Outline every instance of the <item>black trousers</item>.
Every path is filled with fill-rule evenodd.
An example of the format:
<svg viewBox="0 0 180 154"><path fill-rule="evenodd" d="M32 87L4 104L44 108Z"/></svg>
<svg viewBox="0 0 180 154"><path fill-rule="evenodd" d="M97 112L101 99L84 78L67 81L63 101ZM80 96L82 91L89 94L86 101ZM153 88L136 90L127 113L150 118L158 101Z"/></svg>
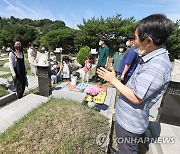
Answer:
<svg viewBox="0 0 180 154"><path fill-rule="evenodd" d="M99 77L98 78L97 69L101 67L105 68L105 66L98 66L96 67L95 76L95 80L97 81ZM100 79L100 84L102 85L104 80L101 78Z"/></svg>
<svg viewBox="0 0 180 154"><path fill-rule="evenodd" d="M123 128L116 122L115 121L115 125L116 139L118 147L118 154L138 154L138 142L135 141L136 138L137 140L142 136L139 134L137 134L129 132ZM131 141L129 140L132 139Z"/></svg>
<svg viewBox="0 0 180 154"><path fill-rule="evenodd" d="M19 80L17 77L14 81L14 84L16 88L17 96L18 99L22 98L23 94L25 90L25 80Z"/></svg>

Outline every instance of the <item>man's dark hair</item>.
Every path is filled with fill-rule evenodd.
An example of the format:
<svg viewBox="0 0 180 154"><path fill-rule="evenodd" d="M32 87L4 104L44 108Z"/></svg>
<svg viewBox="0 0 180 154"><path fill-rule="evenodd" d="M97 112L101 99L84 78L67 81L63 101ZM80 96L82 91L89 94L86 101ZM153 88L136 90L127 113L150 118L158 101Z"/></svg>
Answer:
<svg viewBox="0 0 180 154"><path fill-rule="evenodd" d="M148 16L141 20L139 24L135 27L135 31L136 29L140 40L140 41L144 41L147 37L151 37L155 45L160 46L158 45L163 45L166 41L169 35L171 34L173 26L173 22L164 15L162 14L154 14L149 16Z"/></svg>
<svg viewBox="0 0 180 154"><path fill-rule="evenodd" d="M130 40L135 40L135 35L133 34L131 34L127 36L127 39Z"/></svg>
<svg viewBox="0 0 180 154"><path fill-rule="evenodd" d="M66 61L64 62L67 63L69 62L69 57L67 56L63 56L62 61Z"/></svg>
<svg viewBox="0 0 180 154"><path fill-rule="evenodd" d="M105 42L106 43L107 42L107 38L104 36L103 35L100 39L100 40Z"/></svg>
<svg viewBox="0 0 180 154"><path fill-rule="evenodd" d="M87 58L89 58L89 60L93 60L93 56L91 55Z"/></svg>
<svg viewBox="0 0 180 154"><path fill-rule="evenodd" d="M120 43L119 46L119 48L126 48L126 47L125 43Z"/></svg>

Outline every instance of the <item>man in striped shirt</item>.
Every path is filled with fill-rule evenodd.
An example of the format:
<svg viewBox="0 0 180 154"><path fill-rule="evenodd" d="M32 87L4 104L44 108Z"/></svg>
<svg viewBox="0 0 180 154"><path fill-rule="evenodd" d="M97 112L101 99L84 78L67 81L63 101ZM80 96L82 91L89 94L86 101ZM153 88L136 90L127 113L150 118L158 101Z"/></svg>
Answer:
<svg viewBox="0 0 180 154"><path fill-rule="evenodd" d="M98 69L98 75L105 80L108 81L117 88L117 90L121 93L117 102L115 111L116 117L116 122L115 127L118 146L118 152L121 154L138 154L138 138L144 133L148 126L149 120L149 110L158 100L164 93L167 88L168 84L170 80L171 68L171 64L169 59L168 52L164 46L166 41L168 37L172 31L173 23L165 16L161 14L154 14L142 19L135 29L135 40L136 52L141 56L141 60L133 74L127 84L123 85L116 77L113 68L111 72L103 68ZM122 142L124 141L128 141L124 139L130 139L129 142Z"/></svg>

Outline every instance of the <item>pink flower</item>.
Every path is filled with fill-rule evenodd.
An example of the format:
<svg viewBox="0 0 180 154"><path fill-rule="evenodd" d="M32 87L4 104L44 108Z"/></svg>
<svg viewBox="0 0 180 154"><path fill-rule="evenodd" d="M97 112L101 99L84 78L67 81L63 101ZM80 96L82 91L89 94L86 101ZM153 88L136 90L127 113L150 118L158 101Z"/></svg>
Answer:
<svg viewBox="0 0 180 154"><path fill-rule="evenodd" d="M92 86L88 86L90 87L86 88L84 92L90 95L95 96L100 93L100 89L96 86L90 85Z"/></svg>

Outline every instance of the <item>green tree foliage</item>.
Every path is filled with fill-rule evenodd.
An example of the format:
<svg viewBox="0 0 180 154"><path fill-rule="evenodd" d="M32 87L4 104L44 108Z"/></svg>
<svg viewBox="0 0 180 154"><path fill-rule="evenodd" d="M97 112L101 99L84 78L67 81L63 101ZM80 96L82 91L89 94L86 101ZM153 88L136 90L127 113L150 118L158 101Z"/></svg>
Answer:
<svg viewBox="0 0 180 154"><path fill-rule="evenodd" d="M172 62L174 59L179 59L180 57L180 20L178 21L176 21L175 25L174 23L173 31L169 38L167 42L167 48L170 54L170 58Z"/></svg>
<svg viewBox="0 0 180 154"><path fill-rule="evenodd" d="M41 36L40 42L41 46L43 46L47 47L51 50L53 50L58 47L63 47L64 50L63 51L64 54L73 53L74 51L74 38L76 31L72 29L68 28L64 29L56 30L54 30L47 33L42 37Z"/></svg>
<svg viewBox="0 0 180 154"><path fill-rule="evenodd" d="M13 40L17 38L21 40L25 48L29 42L33 42L37 46L42 46L47 47L51 50L53 50L57 47L62 47L65 54L72 53L77 53L81 47L86 46L93 48L98 49L99 47L98 43L101 36L103 35L108 38L107 45L109 46L111 55L118 50L118 45L124 41L123 38L132 33L134 28L138 22L134 18L134 17L123 19L121 15L117 14L116 16L105 18L101 17L96 19L97 18L92 18L88 20L83 20L82 24L78 25L78 30L73 29L66 27L64 22L59 20L53 21L49 19L36 20L32 20L27 18L23 19L16 18L12 16L10 18L6 18L0 17L0 50L3 46L7 47L12 46ZM169 50L171 61L175 58L179 59L180 55L180 21L177 21L175 24L172 35L170 37L167 42L167 49Z"/></svg>
<svg viewBox="0 0 180 154"><path fill-rule="evenodd" d="M83 66L85 61L91 54L90 48L87 46L83 46L85 47L80 48L80 50L77 55L77 62Z"/></svg>
<svg viewBox="0 0 180 154"><path fill-rule="evenodd" d="M29 42L31 42L35 39L37 34L37 30L34 27L26 25L19 25L13 24L9 24L1 30L0 31L1 41L2 41L4 46L12 46L13 41L16 39L20 39L25 47L26 46L27 46Z"/></svg>
<svg viewBox="0 0 180 154"><path fill-rule="evenodd" d="M58 21L60 20L53 21L48 19L36 20L32 20L27 18L23 19L16 18L12 16L9 18L4 18L0 17L0 48L2 48L2 46L12 46L14 40L16 39L20 39L25 47L27 46L29 42L33 42L37 43L38 46L40 42L40 38L45 34L52 30L63 29L61 28L66 28L65 23L62 21Z"/></svg>
<svg viewBox="0 0 180 154"><path fill-rule="evenodd" d="M80 30L78 31L77 36L75 40L75 47L78 48L85 45L89 46L92 48L98 48L98 44L99 40L102 35L106 36L108 39L108 46L110 47L111 53L112 55L117 49L118 51L118 45L123 41L123 37L128 35L133 32L133 30L136 24L134 17L126 19L123 20L120 14L115 15L117 16L109 17L105 19L102 17L97 19L93 18L89 20L83 20L83 24L79 25L78 26Z"/></svg>
<svg viewBox="0 0 180 154"><path fill-rule="evenodd" d="M42 34L45 34L53 30L56 30L66 28L65 25L65 23L61 21L56 21L52 23L48 26L44 26L42 30Z"/></svg>

